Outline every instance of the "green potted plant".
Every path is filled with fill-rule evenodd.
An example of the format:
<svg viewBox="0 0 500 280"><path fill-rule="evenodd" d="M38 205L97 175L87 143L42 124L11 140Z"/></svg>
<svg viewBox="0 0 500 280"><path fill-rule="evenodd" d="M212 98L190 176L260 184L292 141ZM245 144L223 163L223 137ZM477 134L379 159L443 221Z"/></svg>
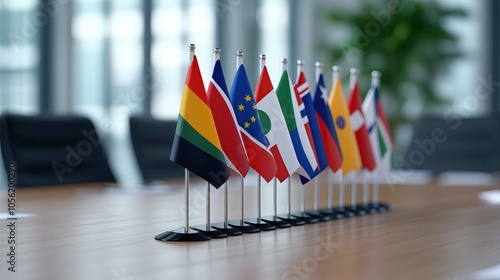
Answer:
<svg viewBox="0 0 500 280"><path fill-rule="evenodd" d="M335 45L323 44L323 48L330 53L330 62L342 66L344 70L356 65L360 70L360 85L365 94L370 85L370 72L377 69L382 73L381 88L381 93L393 133L401 125L410 121L410 117L401 109L408 98L408 94L417 94L422 106L426 108L438 106L446 102L436 94L435 85L440 73L450 66L450 62L462 56L463 52L458 48L458 37L445 28L445 21L455 17L466 17L466 10L446 7L435 1L410 1L383 0L379 1L362 1L356 10L344 10L338 9L326 13L327 20L336 26L340 24L345 25L350 31L350 36L347 40ZM348 71L343 71L344 75L348 75Z"/></svg>

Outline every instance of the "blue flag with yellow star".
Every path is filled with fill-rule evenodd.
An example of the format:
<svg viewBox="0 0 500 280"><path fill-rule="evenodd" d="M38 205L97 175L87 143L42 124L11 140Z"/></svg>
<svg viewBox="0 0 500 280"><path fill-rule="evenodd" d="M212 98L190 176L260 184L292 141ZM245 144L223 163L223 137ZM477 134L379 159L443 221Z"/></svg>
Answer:
<svg viewBox="0 0 500 280"><path fill-rule="evenodd" d="M271 152L267 148L269 144L262 127L260 121L256 103L253 94L244 66L240 65L235 75L229 96L237 121L249 161L251 167L268 182L276 175L277 167Z"/></svg>

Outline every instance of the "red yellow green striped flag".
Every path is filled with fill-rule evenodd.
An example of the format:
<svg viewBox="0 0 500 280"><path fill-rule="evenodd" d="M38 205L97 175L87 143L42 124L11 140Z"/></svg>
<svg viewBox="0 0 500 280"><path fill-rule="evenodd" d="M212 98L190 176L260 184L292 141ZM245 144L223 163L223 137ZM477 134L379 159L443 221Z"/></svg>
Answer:
<svg viewBox="0 0 500 280"><path fill-rule="evenodd" d="M209 104L196 56L194 58L188 70L183 93L170 159L174 162L184 167L204 179L217 188L229 179L229 174L224 157Z"/></svg>

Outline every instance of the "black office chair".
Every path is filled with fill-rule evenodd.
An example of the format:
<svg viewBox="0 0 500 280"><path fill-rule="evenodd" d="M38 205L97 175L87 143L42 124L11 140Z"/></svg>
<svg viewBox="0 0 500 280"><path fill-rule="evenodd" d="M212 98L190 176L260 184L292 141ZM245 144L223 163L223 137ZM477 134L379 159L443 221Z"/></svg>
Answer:
<svg viewBox="0 0 500 280"><path fill-rule="evenodd" d="M148 116L130 116L130 131L134 150L140 170L145 181L149 181L180 177L184 176L184 169L178 165L169 160L176 128L176 121L172 120L158 120Z"/></svg>
<svg viewBox="0 0 500 280"><path fill-rule="evenodd" d="M18 187L54 185L97 182L115 182L115 178L111 171L99 137L92 122L86 118L74 116L60 116L46 115L24 116L9 114L3 114L0 118L0 142L4 161L6 168L13 162L16 167L16 182Z"/></svg>
<svg viewBox="0 0 500 280"><path fill-rule="evenodd" d="M500 119L493 117L458 119L445 119L441 117L426 116L421 118L414 123L414 134L413 139L404 157L405 161L404 165L399 162L401 168L410 168L434 171L438 173L446 171L464 171L497 172L500 168Z"/></svg>

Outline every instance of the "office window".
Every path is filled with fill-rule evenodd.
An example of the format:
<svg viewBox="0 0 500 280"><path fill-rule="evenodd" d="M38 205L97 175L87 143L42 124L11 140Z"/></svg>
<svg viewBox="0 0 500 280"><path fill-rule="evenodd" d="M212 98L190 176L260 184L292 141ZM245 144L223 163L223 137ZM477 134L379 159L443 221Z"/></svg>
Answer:
<svg viewBox="0 0 500 280"><path fill-rule="evenodd" d="M141 111L143 107L144 97L144 91L141 87L143 50L142 38L143 34L143 15L140 0L115 0L111 1L101 0L76 0L74 6L73 30L74 46L74 111L87 114L101 121L97 124L106 129L110 125L128 118L131 113Z"/></svg>
<svg viewBox="0 0 500 280"><path fill-rule="evenodd" d="M13 111L21 113L30 113L39 111L39 81L38 77L39 57L39 30L46 19L38 14L38 1L32 0L18 1L0 0L0 111L5 110Z"/></svg>
<svg viewBox="0 0 500 280"><path fill-rule="evenodd" d="M158 0L153 2L154 6L152 16L152 66L156 85L153 89L151 112L154 117L176 119L178 114L188 62L188 45L192 43L196 44L196 53L206 87L210 79L213 66L212 50L215 46L215 22L214 1L206 0L198 0L186 2L180 0L166 1Z"/></svg>
<svg viewBox="0 0 500 280"><path fill-rule="evenodd" d="M285 57L290 61L289 46L289 21L290 11L289 2L285 0L277 0L275 1L265 1L259 6L257 17L257 23L259 26L259 32L260 36L259 40L260 44L260 52L266 55L267 59L266 64L271 78L276 88L282 73L281 59ZM288 68L295 74L295 65L292 61Z"/></svg>
<svg viewBox="0 0 500 280"><path fill-rule="evenodd" d="M140 178L135 162L130 142L129 129L129 116L143 111L146 98L146 90L143 84L144 66L144 17L142 0L75 0L73 10L72 30L73 42L73 73L74 77L73 90L73 111L90 117L105 139L110 163L115 175L120 182L139 182Z"/></svg>

